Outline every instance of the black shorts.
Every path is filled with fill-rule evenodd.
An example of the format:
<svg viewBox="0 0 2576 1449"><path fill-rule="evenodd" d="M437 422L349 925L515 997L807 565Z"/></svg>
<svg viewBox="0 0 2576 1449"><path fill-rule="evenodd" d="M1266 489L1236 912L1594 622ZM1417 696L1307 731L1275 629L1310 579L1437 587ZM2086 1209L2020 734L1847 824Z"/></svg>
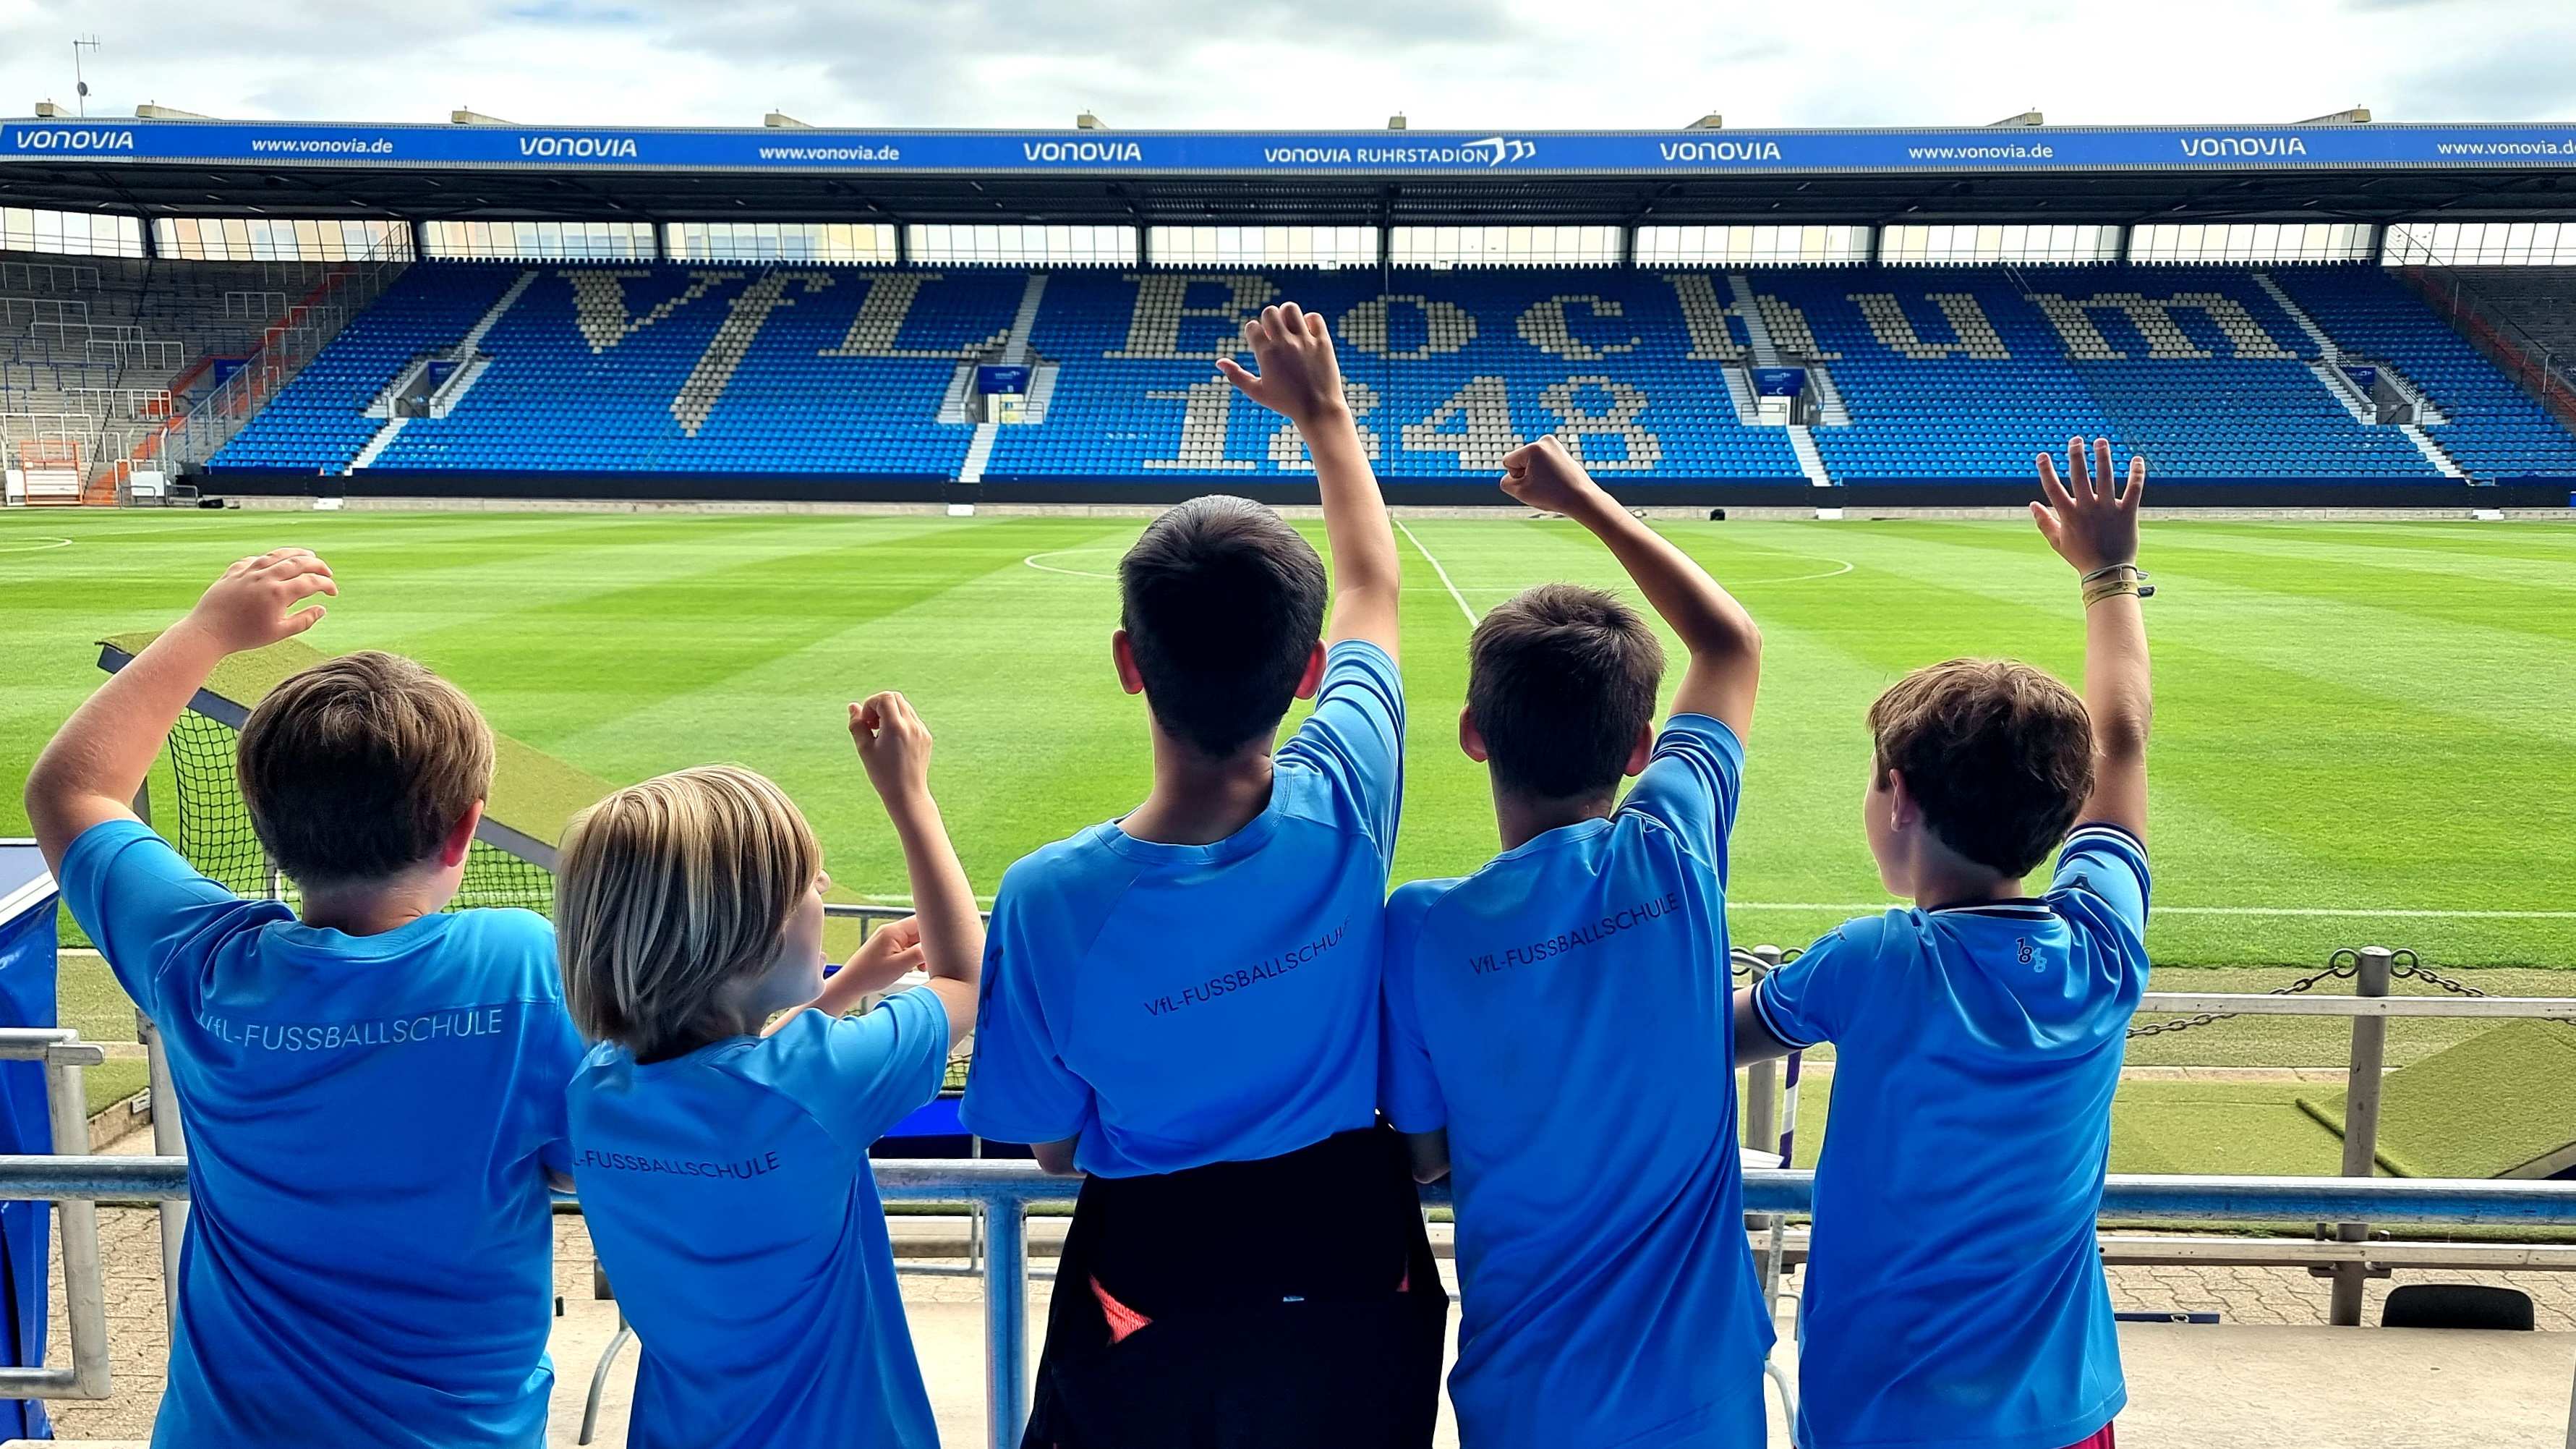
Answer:
<svg viewBox="0 0 2576 1449"><path fill-rule="evenodd" d="M1145 1177L1085 1180L1059 1266L1025 1449L1424 1449L1434 1433L1448 1305L1400 1138L1383 1127L1344 1133L1278 1158Z"/></svg>

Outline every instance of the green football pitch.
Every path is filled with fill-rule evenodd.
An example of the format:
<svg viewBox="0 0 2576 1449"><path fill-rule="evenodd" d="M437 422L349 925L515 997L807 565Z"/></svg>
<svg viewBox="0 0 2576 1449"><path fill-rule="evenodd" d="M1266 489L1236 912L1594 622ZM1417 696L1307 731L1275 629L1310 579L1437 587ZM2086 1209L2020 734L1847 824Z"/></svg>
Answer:
<svg viewBox="0 0 2576 1449"><path fill-rule="evenodd" d="M1116 561L1139 519L564 513L59 512L0 518L0 834L24 830L18 787L34 751L98 679L94 640L169 623L233 557L287 543L316 548L333 562L345 591L309 643L333 652L374 646L415 655L468 688L499 728L611 782L713 760L741 761L781 780L815 820L843 893L901 897L900 859L842 733L843 702L882 687L906 690L939 736L934 779L968 871L985 891L1020 853L1134 804L1149 775L1142 704L1118 691L1108 663ZM2148 610L2157 674L2152 952L2160 964L2282 968L2365 942L2410 946L2448 967L2576 965L2576 525L2152 521L2144 560L2161 588ZM1867 702L1905 669L1954 654L2016 654L2074 677L2082 629L2072 579L2023 523L1855 520L1660 524L1746 601L1766 631L1766 674L1733 853L1731 920L1736 942L1801 943L1844 916L1884 904L1859 829ZM1398 877L1466 872L1495 848L1483 775L1453 743L1471 616L1539 580L1620 581L1589 537L1562 521L1407 519L1405 650L1411 756Z"/></svg>

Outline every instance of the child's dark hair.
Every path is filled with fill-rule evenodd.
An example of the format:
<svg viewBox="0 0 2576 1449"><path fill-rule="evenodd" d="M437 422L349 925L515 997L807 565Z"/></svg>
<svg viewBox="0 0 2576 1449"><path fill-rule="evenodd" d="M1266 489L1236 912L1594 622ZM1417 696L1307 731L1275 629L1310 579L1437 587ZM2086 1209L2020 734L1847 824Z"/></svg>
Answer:
<svg viewBox="0 0 2576 1449"><path fill-rule="evenodd" d="M365 650L317 664L286 679L251 711L236 746L237 776L258 838L280 871L303 886L383 879L427 860L491 786L495 760L494 738L479 711L461 691L411 659Z"/></svg>
<svg viewBox="0 0 2576 1449"><path fill-rule="evenodd" d="M1325 571L1316 550L1272 509L1243 498L1209 495L1170 509L1150 525L1121 562L1122 622L1154 716L1166 732L1209 756L1223 756L1274 732L1289 708L1322 630L1327 592Z"/></svg>
<svg viewBox="0 0 2576 1449"><path fill-rule="evenodd" d="M1660 643L1634 610L1605 592L1559 582L1530 589L1489 611L1475 628L1470 645L1469 711L1486 746L1490 767L1501 784L1524 795L1555 799L1595 796L1614 790L1640 735L1652 718L1664 664Z"/></svg>
<svg viewBox="0 0 2576 1449"><path fill-rule="evenodd" d="M1901 774L1935 836L1963 857L2013 878L2028 874L2060 844L2092 791L2095 746L2085 705L2072 689L2044 671L2015 661L1962 658L1917 669L1881 695L1868 712L1878 770Z"/></svg>

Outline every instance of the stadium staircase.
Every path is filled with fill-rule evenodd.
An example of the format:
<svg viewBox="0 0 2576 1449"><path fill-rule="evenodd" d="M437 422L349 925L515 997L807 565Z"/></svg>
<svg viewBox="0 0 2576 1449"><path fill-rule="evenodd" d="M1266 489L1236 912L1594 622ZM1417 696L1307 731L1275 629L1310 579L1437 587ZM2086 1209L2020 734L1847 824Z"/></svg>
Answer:
<svg viewBox="0 0 2576 1449"><path fill-rule="evenodd" d="M477 477L546 475L962 481L1072 499L1099 487L1260 488L1312 477L1295 430L1239 397L1212 369L1249 314L1293 298L1333 321L1363 442L1391 485L1447 485L1480 497L1511 447L1553 433L1639 502L1663 485L2022 484L2034 448L2080 433L2148 453L2165 480L2354 486L2576 476L2576 437L2401 281L2376 266L1793 268L1752 271L1581 269L1334 270L904 269L746 263L522 265L438 261L413 266L214 459L215 472L370 473L471 490ZM475 370L433 415L402 421L366 415L413 363L435 355ZM1814 425L1763 426L1750 368L1805 368ZM1018 424L985 420L974 369L985 362L1033 368ZM2347 369L2376 369L2366 390Z"/></svg>
<svg viewBox="0 0 2576 1449"><path fill-rule="evenodd" d="M1031 340L1044 299L1049 274L1034 270L1028 275L1007 339L995 361L1004 366L1026 366L1031 364ZM989 464L1002 423L988 419L977 424L957 478L961 484L979 484ZM1022 425L1031 425L1044 421L1044 401L1032 396L1030 412L1024 414ZM1051 398L1056 370L1052 364L1043 365L1045 391ZM975 368L970 364L961 366L959 375L971 385Z"/></svg>
<svg viewBox="0 0 2576 1449"><path fill-rule="evenodd" d="M2379 267L2319 267L2279 273L2280 284L2341 344L2394 366L2405 386L2439 406L2442 450L2468 474L2481 480L2576 477L2576 438L2538 400L2489 361L2400 280Z"/></svg>
<svg viewBox="0 0 2576 1449"><path fill-rule="evenodd" d="M532 269L522 271L516 280L452 346L415 360L368 405L368 414L386 421L351 460L347 471L353 473L373 466L415 416L445 417L489 368L491 359L480 350L484 338L536 280L538 273ZM426 413L405 411L397 395L439 361L455 365L446 382L424 398Z"/></svg>
<svg viewBox="0 0 2576 1449"><path fill-rule="evenodd" d="M341 264L163 262L107 258L83 259L0 255L0 454L15 456L30 442L45 442L58 454L78 457L85 502L110 502L135 470L199 462L212 448L174 459L170 443L192 431L192 421L211 399L240 400L252 375L283 381L292 371L279 360L289 350L309 358L362 302L343 286L354 268Z"/></svg>

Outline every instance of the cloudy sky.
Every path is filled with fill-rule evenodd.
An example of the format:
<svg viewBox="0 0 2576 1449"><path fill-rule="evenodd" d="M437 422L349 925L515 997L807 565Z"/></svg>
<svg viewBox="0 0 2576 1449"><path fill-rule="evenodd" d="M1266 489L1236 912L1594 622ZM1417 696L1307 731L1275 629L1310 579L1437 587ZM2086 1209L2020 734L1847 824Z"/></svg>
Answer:
<svg viewBox="0 0 2576 1449"><path fill-rule="evenodd" d="M1418 127L1673 127L1717 109L1731 127L1978 124L2034 106L2058 123L2289 121L2364 103L2385 121L2576 118L2576 0L1814 0L1748 6L1737 0L1307 0L842 0L252 0L0 0L0 115L25 115L38 98L73 104L72 37L96 34L104 46L87 57L92 114L126 114L146 100L221 116L335 120L438 120L460 105L526 123L753 124L772 106L824 126L1062 126L1087 106L1118 127L1375 127L1399 109Z"/></svg>

